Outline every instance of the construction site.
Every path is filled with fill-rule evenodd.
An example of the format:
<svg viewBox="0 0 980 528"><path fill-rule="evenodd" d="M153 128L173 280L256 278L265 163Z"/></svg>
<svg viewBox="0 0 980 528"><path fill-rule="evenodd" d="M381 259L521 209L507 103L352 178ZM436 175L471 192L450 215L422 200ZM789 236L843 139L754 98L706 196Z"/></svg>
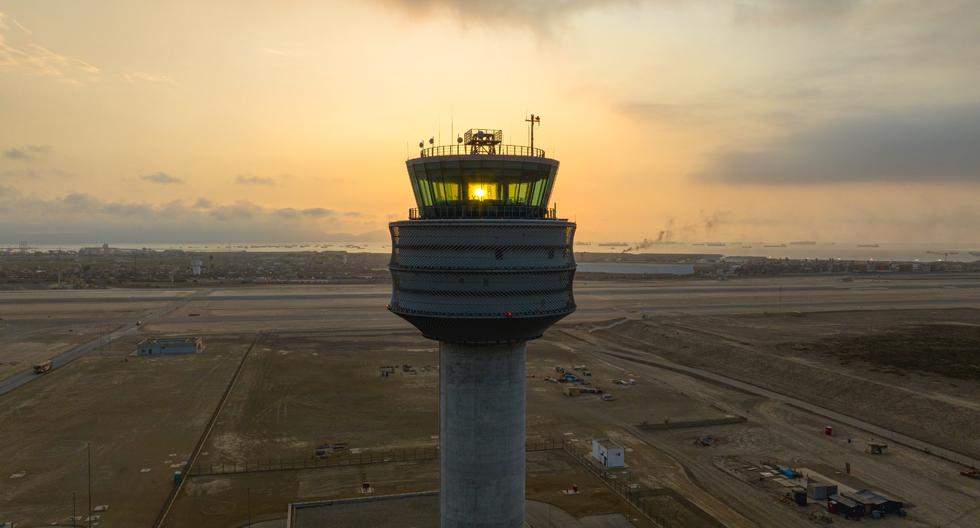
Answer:
<svg viewBox="0 0 980 528"><path fill-rule="evenodd" d="M526 347L526 525L534 527L796 527L848 523L857 518L881 526L979 526L980 512L980 277L964 274L840 280L831 276L715 280L577 281L574 289L579 310ZM437 526L439 518L439 346L387 311L389 284L363 284L179 289L0 292L0 522L17 526L182 527ZM137 353L141 343L193 343L187 353Z"/></svg>

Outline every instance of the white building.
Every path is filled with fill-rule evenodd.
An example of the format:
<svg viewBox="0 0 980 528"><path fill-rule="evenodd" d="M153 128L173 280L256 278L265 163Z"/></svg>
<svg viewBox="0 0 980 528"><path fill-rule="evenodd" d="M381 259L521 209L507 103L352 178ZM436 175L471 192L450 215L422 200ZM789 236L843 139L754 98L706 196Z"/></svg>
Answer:
<svg viewBox="0 0 980 528"><path fill-rule="evenodd" d="M601 439L593 439L592 444L592 455L595 460L605 468L621 468L625 467L625 461L624 448L613 443L608 439L603 438Z"/></svg>
<svg viewBox="0 0 980 528"><path fill-rule="evenodd" d="M170 338L145 339L138 344L136 350L136 356L170 355L192 354L201 352L204 348L204 343L202 338L198 337L174 337Z"/></svg>

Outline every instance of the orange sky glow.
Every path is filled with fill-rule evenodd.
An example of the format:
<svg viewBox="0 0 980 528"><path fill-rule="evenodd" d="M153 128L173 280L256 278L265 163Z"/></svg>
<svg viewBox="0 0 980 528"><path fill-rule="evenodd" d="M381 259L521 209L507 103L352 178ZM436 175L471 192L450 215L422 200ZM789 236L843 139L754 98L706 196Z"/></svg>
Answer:
<svg viewBox="0 0 980 528"><path fill-rule="evenodd" d="M928 241L958 243L980 242L980 4L968 1L915 2L898 0L806 2L771 0L737 2L610 0L469 2L440 0L339 2L289 0L280 2L0 1L0 242L185 242L385 240L385 225L414 206L403 161L424 137L447 143L468 127L504 128L506 143L527 144L526 114L542 115L535 142L562 163L554 199L560 214L579 222L579 240L628 242L665 236L677 241Z"/></svg>

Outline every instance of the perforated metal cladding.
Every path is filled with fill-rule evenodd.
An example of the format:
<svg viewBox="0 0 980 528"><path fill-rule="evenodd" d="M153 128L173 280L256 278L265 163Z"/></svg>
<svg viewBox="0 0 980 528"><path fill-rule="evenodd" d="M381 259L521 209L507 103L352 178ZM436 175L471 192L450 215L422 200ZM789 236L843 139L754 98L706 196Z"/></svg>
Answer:
<svg viewBox="0 0 980 528"><path fill-rule="evenodd" d="M546 327L575 310L572 286L575 268L573 249L575 224L558 220L415 220L391 223L392 255L390 265L393 281L392 311L404 317L420 328L426 336L441 340L483 342L532 339L541 335ZM461 336L460 325L450 325L446 319L456 319L467 328L468 336Z"/></svg>
<svg viewBox="0 0 980 528"><path fill-rule="evenodd" d="M519 221L509 220L487 221L443 220L419 220L392 224L392 266L402 268L504 270L574 268L573 244L574 224L563 221Z"/></svg>
<svg viewBox="0 0 980 528"><path fill-rule="evenodd" d="M464 295L480 297L538 294L547 294L568 291L575 269L567 268L552 271L479 273L467 272L423 271L404 269L398 270L398 287L401 292L443 292L449 295Z"/></svg>

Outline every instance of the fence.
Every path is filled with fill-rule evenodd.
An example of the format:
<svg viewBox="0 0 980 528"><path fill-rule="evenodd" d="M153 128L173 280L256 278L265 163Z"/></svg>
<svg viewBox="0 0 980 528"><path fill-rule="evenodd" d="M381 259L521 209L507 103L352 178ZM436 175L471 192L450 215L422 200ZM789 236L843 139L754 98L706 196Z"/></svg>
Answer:
<svg viewBox="0 0 980 528"><path fill-rule="evenodd" d="M458 144L454 145L444 145L421 148L419 152L422 158L430 157L449 156L477 156L481 155L502 156L545 157L545 151L542 149L519 145L506 145L502 144L490 145L471 145Z"/></svg>
<svg viewBox="0 0 980 528"><path fill-rule="evenodd" d="M438 458L438 448L434 446L406 448L387 450L373 450L360 453L345 453L327 456L320 458L315 457L299 459L272 459L241 462L223 462L213 463L201 462L191 471L190 476L197 476L276 471L287 471L394 462L434 460Z"/></svg>
<svg viewBox="0 0 980 528"><path fill-rule="evenodd" d="M633 485L630 471L607 472L591 460L590 456L575 450L570 443L562 442L562 450L581 464L615 493L625 500L630 509L628 513L637 512L661 528L671 528L689 526L691 517L696 517L701 521L699 525L723 527L718 521L674 490L666 488L651 489ZM644 499L656 497L660 498L667 497L675 504L675 508L664 507L663 503L652 504Z"/></svg>
<svg viewBox="0 0 980 528"><path fill-rule="evenodd" d="M357 453L346 452L318 458L269 459L240 462L217 462L211 463L204 461L198 462L188 473L189 477L276 471L288 471L337 467L395 462L435 460L439 458L439 446L421 446L410 448L402 448L383 450L373 450ZM562 439L534 439L526 443L526 452L563 449Z"/></svg>

